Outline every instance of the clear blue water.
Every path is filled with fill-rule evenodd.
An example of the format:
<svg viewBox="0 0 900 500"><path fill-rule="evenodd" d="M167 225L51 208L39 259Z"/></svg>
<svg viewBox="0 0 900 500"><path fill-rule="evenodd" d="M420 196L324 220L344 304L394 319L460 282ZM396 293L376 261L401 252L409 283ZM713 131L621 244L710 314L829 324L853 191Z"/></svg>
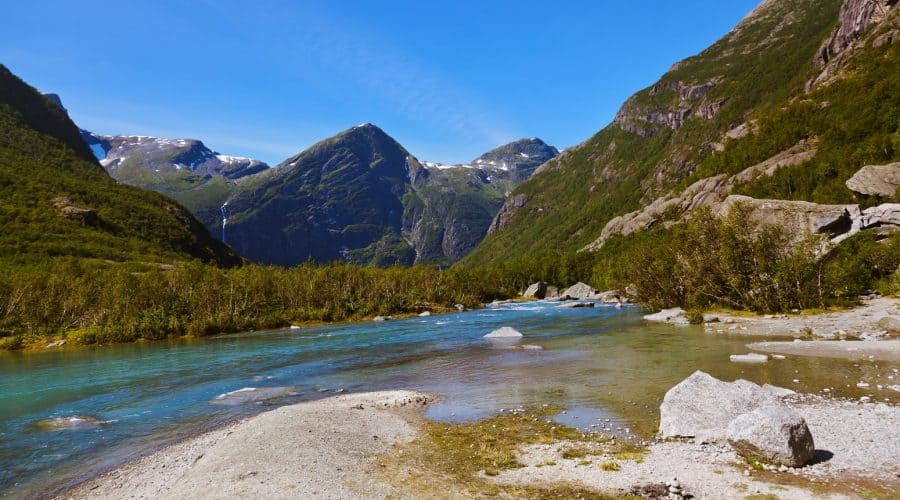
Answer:
<svg viewBox="0 0 900 500"><path fill-rule="evenodd" d="M746 339L704 333L701 328L646 324L638 308L558 309L554 303L509 304L500 308L379 323L372 322L239 334L202 339L32 353L11 353L0 356L0 496L26 496L59 487L175 440L275 406L348 392L402 388L422 390L441 395L441 401L427 409L427 417L454 422L482 418L507 408L553 404L569 409L559 421L586 429L599 418L610 418L612 425L644 435L655 431L658 404L666 390L698 368L725 379L744 378L811 391L834 386L836 395L855 396L857 389L850 382L870 368L867 364L801 357L759 365L729 364L727 355L746 352ZM519 344L538 344L544 350L522 350L481 338L499 326L513 326L526 336ZM52 419L84 418L80 426L56 426ZM247 388L258 388L222 398L223 394Z"/></svg>

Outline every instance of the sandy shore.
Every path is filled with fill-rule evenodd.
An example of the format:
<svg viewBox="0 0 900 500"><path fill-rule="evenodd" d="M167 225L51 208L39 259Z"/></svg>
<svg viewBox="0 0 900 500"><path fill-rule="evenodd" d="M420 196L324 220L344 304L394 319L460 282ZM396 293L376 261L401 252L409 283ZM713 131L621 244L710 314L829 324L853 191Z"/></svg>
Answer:
<svg viewBox="0 0 900 500"><path fill-rule="evenodd" d="M365 469L372 466L375 456L387 452L393 444L411 441L417 434L410 422L419 416L419 410L433 397L409 391L382 392L346 395L278 408L172 446L81 484L62 494L61 498L267 498L379 498L404 496L392 486L367 475Z"/></svg>

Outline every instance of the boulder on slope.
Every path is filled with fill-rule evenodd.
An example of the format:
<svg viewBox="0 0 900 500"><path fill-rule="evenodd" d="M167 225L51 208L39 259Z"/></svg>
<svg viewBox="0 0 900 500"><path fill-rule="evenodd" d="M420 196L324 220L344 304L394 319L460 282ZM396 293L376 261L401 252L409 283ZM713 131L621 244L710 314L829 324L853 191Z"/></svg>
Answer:
<svg viewBox="0 0 900 500"><path fill-rule="evenodd" d="M863 167L859 170L849 179L845 183L848 188L853 191L858 193L885 198L894 198L900 185L900 162L896 162L885 165L868 165Z"/></svg>
<svg viewBox="0 0 900 500"><path fill-rule="evenodd" d="M590 299L595 298L597 291L592 287L582 282L579 282L563 291L561 295L576 299Z"/></svg>

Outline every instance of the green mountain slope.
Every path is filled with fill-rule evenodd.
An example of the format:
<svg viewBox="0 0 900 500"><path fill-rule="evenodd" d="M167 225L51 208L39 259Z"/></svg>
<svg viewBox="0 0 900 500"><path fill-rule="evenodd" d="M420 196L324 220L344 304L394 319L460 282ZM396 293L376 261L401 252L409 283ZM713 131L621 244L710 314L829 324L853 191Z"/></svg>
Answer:
<svg viewBox="0 0 900 500"><path fill-rule="evenodd" d="M163 262L175 260L199 259L225 265L236 265L240 260L229 248L212 238L202 224L176 203L161 195L117 184L98 163L64 110L11 73L5 66L0 65L0 228L0 259L38 260L46 257L71 256L124 261Z"/></svg>
<svg viewBox="0 0 900 500"><path fill-rule="evenodd" d="M539 169L529 180L517 188L501 210L487 239L461 263L468 266L513 261L523 256L576 251L595 241L611 218L642 208L661 196L680 191L694 181L723 173L734 174L805 141L814 149L811 158L779 170L772 176L755 176L735 187L735 192L761 197L800 199L819 202L866 202L843 184L862 165L900 159L900 90L896 1L866 0L849 2L843 11L841 0L769 0L762 3L730 33L698 55L675 64L656 84L635 94L623 105L614 122L583 143L568 150ZM860 19L871 19L871 26L858 26Z"/></svg>

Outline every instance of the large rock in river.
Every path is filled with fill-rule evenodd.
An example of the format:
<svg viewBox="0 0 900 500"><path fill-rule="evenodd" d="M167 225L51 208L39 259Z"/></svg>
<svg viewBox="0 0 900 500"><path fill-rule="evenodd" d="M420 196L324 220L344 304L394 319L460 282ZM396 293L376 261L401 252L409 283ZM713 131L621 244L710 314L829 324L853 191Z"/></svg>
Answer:
<svg viewBox="0 0 900 500"><path fill-rule="evenodd" d="M510 327L504 326L489 333L483 336L484 338L495 339L512 339L524 337L521 333L514 329Z"/></svg>
<svg viewBox="0 0 900 500"><path fill-rule="evenodd" d="M698 370L666 393L660 409L660 423L659 430L661 437L693 437L702 442L721 441L728 439L728 427L732 420L739 416L765 406L784 406L781 400L770 392L751 382L744 380L739 380L730 383L719 380L704 372Z"/></svg>
<svg viewBox="0 0 900 500"><path fill-rule="evenodd" d="M728 439L733 448L746 458L761 458L767 462L793 467L801 467L813 459L815 449L812 435L803 417L783 406L765 406L739 416L728 424Z"/></svg>
<svg viewBox="0 0 900 500"><path fill-rule="evenodd" d="M562 292L562 296L567 296L576 299L592 299L596 298L597 291L592 287L582 282L579 282L568 288Z"/></svg>
<svg viewBox="0 0 900 500"><path fill-rule="evenodd" d="M859 170L849 179L845 183L850 190L866 195L879 196L883 198L894 198L900 185L900 161L885 165L872 165L864 166Z"/></svg>
<svg viewBox="0 0 900 500"><path fill-rule="evenodd" d="M523 294L523 297L533 297L539 299L544 299L546 295L547 289L547 285L544 281L539 281L529 286Z"/></svg>

